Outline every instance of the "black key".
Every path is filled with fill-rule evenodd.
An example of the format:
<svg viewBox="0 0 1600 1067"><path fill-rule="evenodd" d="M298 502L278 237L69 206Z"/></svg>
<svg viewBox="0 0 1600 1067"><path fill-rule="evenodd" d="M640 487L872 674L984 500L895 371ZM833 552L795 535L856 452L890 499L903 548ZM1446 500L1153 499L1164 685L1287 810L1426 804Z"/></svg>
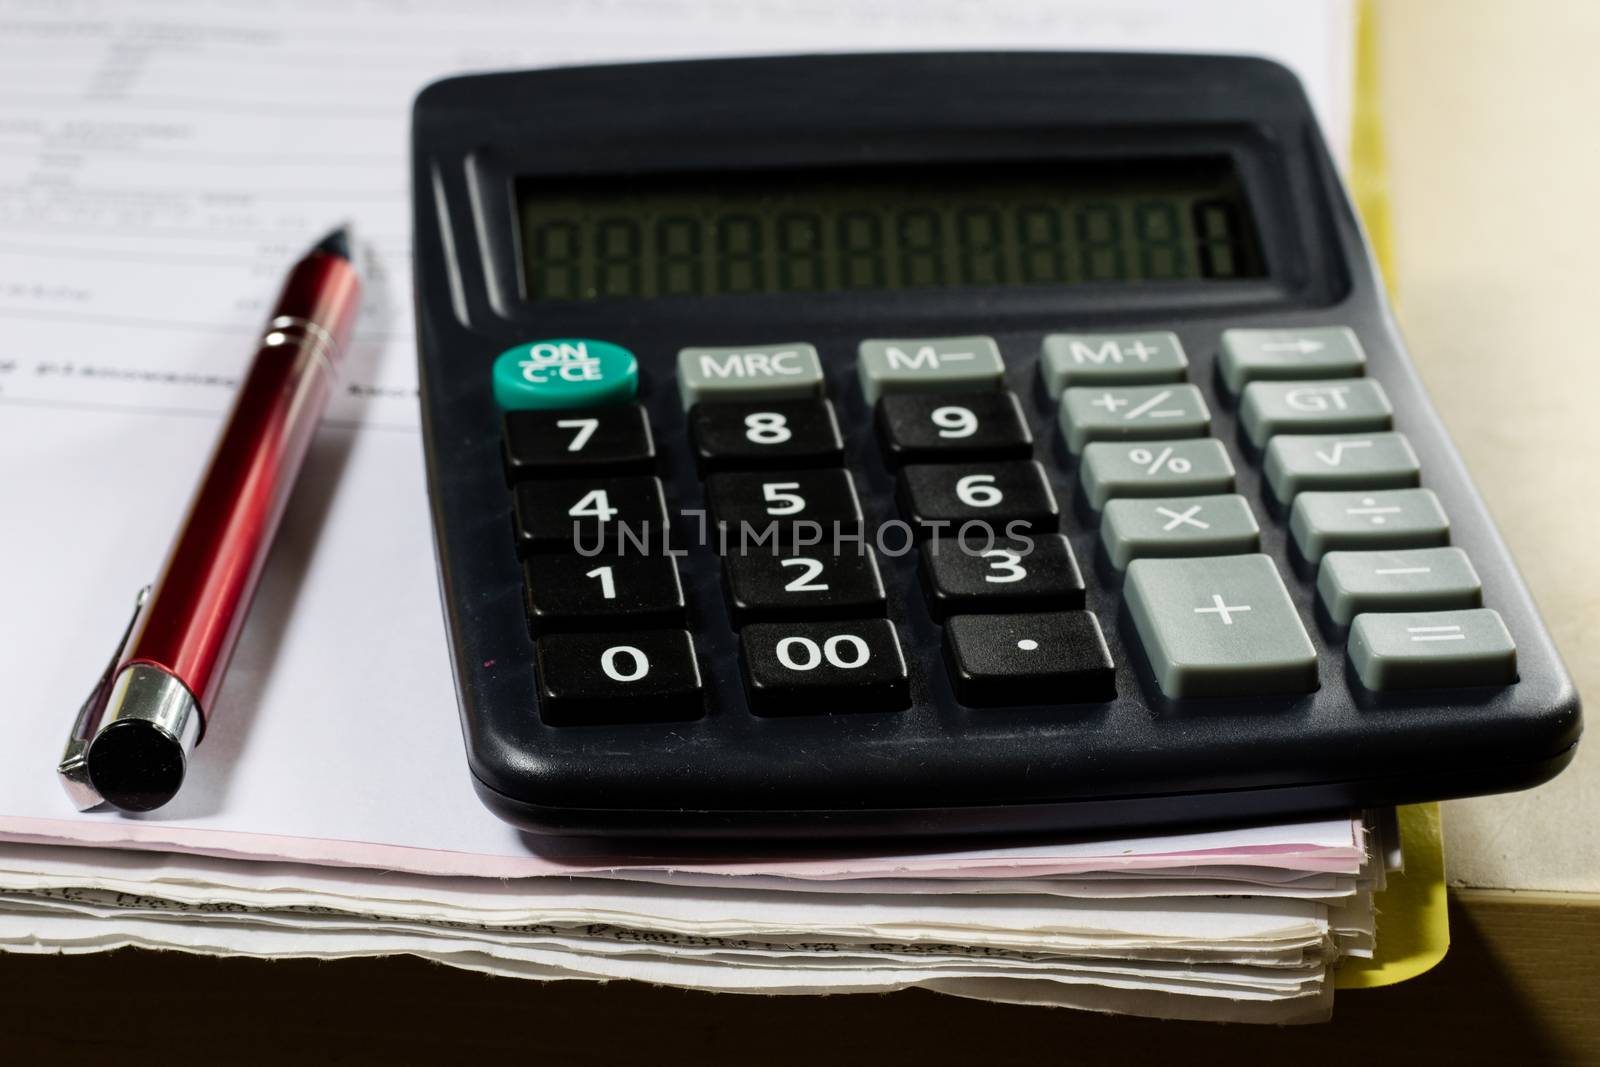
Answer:
<svg viewBox="0 0 1600 1067"><path fill-rule="evenodd" d="M624 476L517 483L514 492L514 525L519 549L577 549L589 552L604 544L649 545L659 549L665 541L667 514L660 480L650 476Z"/></svg>
<svg viewBox="0 0 1600 1067"><path fill-rule="evenodd" d="M1085 584L1068 539L1060 534L1036 534L1019 541L1000 537L992 542L962 542L952 538L926 541L922 546L921 571L924 591L934 617L941 619L949 615L982 612L1005 613L1083 608L1085 601Z"/></svg>
<svg viewBox="0 0 1600 1067"><path fill-rule="evenodd" d="M851 475L847 471L835 469L761 473L747 472L713 474L706 479L706 499L712 524L726 528L730 545L739 545L741 530L747 530L744 541L764 533L773 523L789 527L798 522L818 524L811 530L820 530L825 538L837 531L844 534L858 534L862 524L862 513Z"/></svg>
<svg viewBox="0 0 1600 1067"><path fill-rule="evenodd" d="M937 530L938 536L978 536L976 529L960 535L960 527L969 522L985 523L996 540L1007 537L1009 523L1023 524L1037 531L1052 531L1057 527L1058 504L1041 465L1034 460L978 464L908 465L899 473L898 500L902 515L913 523L920 537L933 533L926 524L945 523L949 526Z"/></svg>
<svg viewBox="0 0 1600 1067"><path fill-rule="evenodd" d="M630 552L586 556L562 554L535 555L523 565L528 618L535 634L564 630L592 630L637 629L684 625L685 603L675 558L665 555Z"/></svg>
<svg viewBox="0 0 1600 1067"><path fill-rule="evenodd" d="M878 402L877 423L882 446L888 461L895 464L949 461L964 459L1023 459L1031 456L1033 440L1016 394L1008 390L958 394L938 393L887 394Z"/></svg>
<svg viewBox="0 0 1600 1067"><path fill-rule="evenodd" d="M699 461L706 470L835 466L842 461L843 444L832 404L825 399L697 404L690 413L690 428Z"/></svg>
<svg viewBox="0 0 1600 1067"><path fill-rule="evenodd" d="M760 551L723 557L724 579L735 626L758 620L814 618L850 618L882 616L885 610L885 590L872 548L852 546L834 556L831 545L824 544L808 554L776 554Z"/></svg>
<svg viewBox="0 0 1600 1067"><path fill-rule="evenodd" d="M657 630L610 634L551 634L535 643L541 719L555 726L687 720L703 715L702 683L690 635L684 630Z"/></svg>
<svg viewBox="0 0 1600 1067"><path fill-rule="evenodd" d="M1115 672L1110 653L1095 617L1087 611L1006 615L957 615L945 622L944 650L958 700L969 706L1096 703L1115 699Z"/></svg>
<svg viewBox="0 0 1600 1067"><path fill-rule="evenodd" d="M909 704L909 684L905 663L893 625L884 619L851 622L787 623L758 623L744 627L740 635L745 682L752 711L759 715L887 711L903 709Z"/></svg>
<svg viewBox="0 0 1600 1067"><path fill-rule="evenodd" d="M504 456L507 469L512 480L548 475L569 476L598 472L649 471L656 454L647 414L638 404L579 410L508 411L504 420Z"/></svg>

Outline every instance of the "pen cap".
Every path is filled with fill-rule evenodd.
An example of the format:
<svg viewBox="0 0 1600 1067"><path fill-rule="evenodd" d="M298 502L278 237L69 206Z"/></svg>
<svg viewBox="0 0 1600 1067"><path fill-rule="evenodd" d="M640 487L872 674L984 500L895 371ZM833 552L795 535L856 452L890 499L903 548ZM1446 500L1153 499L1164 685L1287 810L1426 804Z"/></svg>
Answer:
<svg viewBox="0 0 1600 1067"><path fill-rule="evenodd" d="M184 779L188 756L197 742L203 722L198 702L185 686L170 673L147 663L135 663L125 668L116 679L100 726L87 750L87 773L94 788L106 802L124 811L150 811L163 805L176 794Z"/></svg>

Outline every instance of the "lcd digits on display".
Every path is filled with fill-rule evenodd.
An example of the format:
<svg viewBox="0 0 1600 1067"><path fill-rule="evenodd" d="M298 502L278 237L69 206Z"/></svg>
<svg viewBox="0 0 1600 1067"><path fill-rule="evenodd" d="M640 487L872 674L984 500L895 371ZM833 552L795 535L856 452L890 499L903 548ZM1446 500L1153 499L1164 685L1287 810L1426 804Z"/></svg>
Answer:
<svg viewBox="0 0 1600 1067"><path fill-rule="evenodd" d="M531 300L592 300L963 287L1054 286L1085 283L1208 282L1261 277L1263 262L1247 199L1232 165L1221 159L1160 159L1143 161L1004 164L521 180L518 191L525 296Z"/></svg>

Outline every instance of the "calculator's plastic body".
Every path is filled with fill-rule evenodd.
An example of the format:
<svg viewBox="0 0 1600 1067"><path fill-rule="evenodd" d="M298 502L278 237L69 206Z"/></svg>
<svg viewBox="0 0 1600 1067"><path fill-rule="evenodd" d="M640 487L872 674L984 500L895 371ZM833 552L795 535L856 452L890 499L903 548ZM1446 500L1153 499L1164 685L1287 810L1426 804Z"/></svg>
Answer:
<svg viewBox="0 0 1600 1067"><path fill-rule="evenodd" d="M1581 729L1577 696L1508 553L1406 356L1370 253L1299 84L1284 68L1256 59L1082 54L967 54L786 58L581 68L448 79L422 92L414 111L415 286L427 466L445 609L470 769L479 794L497 814L529 830L564 833L792 836L1026 832L1251 817L1408 802L1525 787L1551 777L1571 759ZM762 717L748 712L737 643L712 549L693 545L680 566L705 690L704 715L686 722L556 727L542 720L501 452L501 416L490 388L491 362L506 347L536 338L599 337L635 351L671 508L699 508L701 487L674 378L682 347L804 340L818 347L868 522L894 516L894 489L856 379L857 347L862 338L984 335L996 338L1062 507L1061 525L1088 577L1087 599L1116 663L1116 699L1092 704L969 709L957 702L941 657L941 630L920 593L914 557L881 559L888 609L910 668L911 706L895 711ZM526 175L595 175L824 165L1138 157L1175 152L1216 154L1234 160L1257 215L1267 277L1223 283L915 291L523 303L512 182ZM1261 550L1275 562L1316 645L1318 688L1302 696L1171 701L1153 683L1056 426L1055 407L1040 396L1037 362L1047 332L1175 330L1237 470L1238 491L1262 514ZM1214 365L1224 328L1329 326L1354 329L1432 488L1516 645L1518 681L1507 686L1371 694L1354 678L1341 637L1316 610L1315 576L1294 549Z"/></svg>

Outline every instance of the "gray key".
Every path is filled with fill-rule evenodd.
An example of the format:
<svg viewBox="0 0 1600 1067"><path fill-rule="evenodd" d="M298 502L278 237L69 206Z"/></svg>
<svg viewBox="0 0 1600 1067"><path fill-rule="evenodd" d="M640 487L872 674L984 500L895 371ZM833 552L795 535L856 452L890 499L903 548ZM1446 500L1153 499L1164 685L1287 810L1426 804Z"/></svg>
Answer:
<svg viewBox="0 0 1600 1067"><path fill-rule="evenodd" d="M1417 487L1420 480L1420 464L1407 439L1399 433L1371 433L1366 434L1308 435L1277 435L1268 441L1263 465L1265 476L1275 496L1281 503L1289 504L1299 492L1312 490L1377 489Z"/></svg>
<svg viewBox="0 0 1600 1067"><path fill-rule="evenodd" d="M1219 365L1226 386L1237 395L1249 381L1332 378L1360 376L1365 372L1366 357L1358 338L1348 327L1313 327L1292 329L1230 329L1222 332Z"/></svg>
<svg viewBox="0 0 1600 1067"><path fill-rule="evenodd" d="M1336 550L1375 550L1442 546L1449 542L1449 523L1435 494L1429 489L1407 489L1345 492L1306 492L1298 495L1291 510L1290 528L1299 550L1309 562L1318 562L1328 552Z"/></svg>
<svg viewBox="0 0 1600 1067"><path fill-rule="evenodd" d="M1088 503L1097 510L1114 498L1213 494L1230 492L1235 486L1235 469L1222 443L1213 437L1146 444L1105 442L1091 443L1084 448L1080 466L1080 478Z"/></svg>
<svg viewBox="0 0 1600 1067"><path fill-rule="evenodd" d="M1061 395L1059 421L1069 448L1073 453L1080 453L1090 441L1112 439L1143 440L1173 438L1204 437L1209 433L1210 414L1200 390L1189 384L1112 388L1067 388Z"/></svg>
<svg viewBox="0 0 1600 1067"><path fill-rule="evenodd" d="M1516 645L1500 616L1495 610L1480 608L1471 610L1357 615L1352 626L1348 644L1348 656L1364 686L1375 691L1509 685L1517 680Z"/></svg>
<svg viewBox="0 0 1600 1067"><path fill-rule="evenodd" d="M1245 387L1240 406L1240 417L1249 438L1258 448L1264 448L1269 439L1278 434L1324 434L1381 431L1390 429L1392 421L1392 407L1381 386L1375 381L1363 378L1339 381L1253 382Z"/></svg>
<svg viewBox="0 0 1600 1067"><path fill-rule="evenodd" d="M995 341L987 336L919 339L867 340L860 343L858 351L858 372L863 395L869 406L888 392L974 391L1001 388L1003 381L1004 365Z"/></svg>
<svg viewBox="0 0 1600 1067"><path fill-rule="evenodd" d="M1064 388L1074 386L1176 382L1185 380L1188 362L1178 337L1172 331L1111 334L1050 334L1043 339L1039 371L1049 396L1056 400Z"/></svg>
<svg viewBox="0 0 1600 1067"><path fill-rule="evenodd" d="M817 350L808 342L757 346L711 347L686 348L679 351L677 374L680 395L685 411L698 402L794 399L823 396L824 378Z"/></svg>
<svg viewBox="0 0 1600 1067"><path fill-rule="evenodd" d="M1317 583L1318 594L1329 616L1340 625L1348 625L1356 615L1371 612L1423 611L1476 608L1482 604L1482 583L1465 552L1456 547L1366 552L1336 551L1327 553L1321 561Z"/></svg>
<svg viewBox="0 0 1600 1067"><path fill-rule="evenodd" d="M1119 571L1135 559L1155 557L1191 557L1237 555L1259 551L1260 529L1246 499L1238 494L1185 497L1111 500L1105 506L1100 533L1109 559Z"/></svg>
<svg viewBox="0 0 1600 1067"><path fill-rule="evenodd" d="M1311 692L1318 687L1316 651L1270 558L1259 554L1203 559L1139 559L1129 564L1124 592L1126 604L1162 692L1171 698L1222 697Z"/></svg>

